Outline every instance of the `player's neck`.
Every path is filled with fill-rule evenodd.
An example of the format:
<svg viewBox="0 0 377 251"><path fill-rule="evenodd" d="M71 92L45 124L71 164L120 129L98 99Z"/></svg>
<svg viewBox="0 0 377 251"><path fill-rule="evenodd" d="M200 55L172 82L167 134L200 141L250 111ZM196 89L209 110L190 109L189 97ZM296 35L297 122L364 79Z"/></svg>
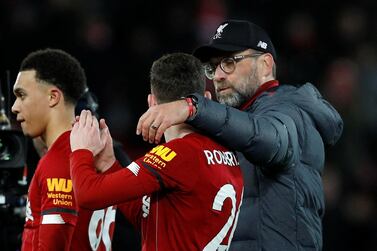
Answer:
<svg viewBox="0 0 377 251"><path fill-rule="evenodd" d="M49 148L56 140L61 134L67 131L72 129L72 124L74 120L74 108L67 108L52 113L43 138L46 143L46 146Z"/></svg>
<svg viewBox="0 0 377 251"><path fill-rule="evenodd" d="M177 138L181 138L189 134L194 132L194 128L187 124L180 124L172 126L166 130L164 134L165 140L167 142Z"/></svg>

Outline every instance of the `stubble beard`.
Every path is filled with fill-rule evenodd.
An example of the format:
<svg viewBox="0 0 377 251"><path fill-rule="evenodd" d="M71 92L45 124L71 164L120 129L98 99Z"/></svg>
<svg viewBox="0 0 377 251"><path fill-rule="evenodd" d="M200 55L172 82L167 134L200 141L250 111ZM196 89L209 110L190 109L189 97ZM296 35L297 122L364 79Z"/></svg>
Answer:
<svg viewBox="0 0 377 251"><path fill-rule="evenodd" d="M218 93L216 87L216 96L218 101L222 104L237 108L241 107L244 104L253 96L260 84L258 80L256 72L257 72L257 68L254 69L250 74L239 79L238 83L229 84L229 82L225 82L220 86L229 86L233 91L225 94Z"/></svg>

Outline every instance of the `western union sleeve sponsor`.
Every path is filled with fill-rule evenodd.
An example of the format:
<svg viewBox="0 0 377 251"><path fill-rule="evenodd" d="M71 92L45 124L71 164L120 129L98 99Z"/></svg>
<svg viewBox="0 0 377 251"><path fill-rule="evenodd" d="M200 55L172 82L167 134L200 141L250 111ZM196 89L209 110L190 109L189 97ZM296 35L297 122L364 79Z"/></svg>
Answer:
<svg viewBox="0 0 377 251"><path fill-rule="evenodd" d="M72 194L69 194L73 191L72 188L72 183L71 179L59 178L48 178L46 179L47 183L47 187L48 191L47 194L47 198L52 200L53 205L58 206L67 206L72 207L73 205L73 198Z"/></svg>
<svg viewBox="0 0 377 251"><path fill-rule="evenodd" d="M57 199L72 200L73 198L73 196L68 194L54 193L47 193L47 197L51 199Z"/></svg>
<svg viewBox="0 0 377 251"><path fill-rule="evenodd" d="M64 192L68 193L72 191L72 183L71 179L59 178L47 178L47 183L48 191L53 192Z"/></svg>
<svg viewBox="0 0 377 251"><path fill-rule="evenodd" d="M163 160L167 162L171 161L177 154L169 148L165 146L161 145L159 145L155 147L149 152L152 154L154 154L158 156Z"/></svg>
<svg viewBox="0 0 377 251"><path fill-rule="evenodd" d="M151 154L146 154L143 160L144 162L153 166L159 169L165 168L166 167L166 163L163 161L159 159L160 158L156 156Z"/></svg>
<svg viewBox="0 0 377 251"><path fill-rule="evenodd" d="M48 192L47 195L48 198L52 200L53 205L60 206L67 206L72 207L73 205L73 196L69 194L65 194L54 192Z"/></svg>
<svg viewBox="0 0 377 251"><path fill-rule="evenodd" d="M167 164L167 162L169 162L174 159L176 155L177 155L175 151L172 150L168 147L161 145L157 145L159 146L154 147L149 153L145 154L143 161L146 163L159 169L165 168Z"/></svg>

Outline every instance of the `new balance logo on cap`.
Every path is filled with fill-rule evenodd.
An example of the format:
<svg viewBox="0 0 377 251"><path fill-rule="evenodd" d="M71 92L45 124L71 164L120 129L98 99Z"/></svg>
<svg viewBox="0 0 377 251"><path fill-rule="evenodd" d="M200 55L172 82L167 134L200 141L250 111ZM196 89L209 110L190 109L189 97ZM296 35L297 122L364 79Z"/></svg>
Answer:
<svg viewBox="0 0 377 251"><path fill-rule="evenodd" d="M224 29L228 24L229 23L224 23L226 24L221 25L217 28L217 32L216 33L213 37L213 39L216 39L221 38L221 34L222 34Z"/></svg>
<svg viewBox="0 0 377 251"><path fill-rule="evenodd" d="M257 45L257 47L264 48L262 49L267 49L267 43L262 41L259 41Z"/></svg>

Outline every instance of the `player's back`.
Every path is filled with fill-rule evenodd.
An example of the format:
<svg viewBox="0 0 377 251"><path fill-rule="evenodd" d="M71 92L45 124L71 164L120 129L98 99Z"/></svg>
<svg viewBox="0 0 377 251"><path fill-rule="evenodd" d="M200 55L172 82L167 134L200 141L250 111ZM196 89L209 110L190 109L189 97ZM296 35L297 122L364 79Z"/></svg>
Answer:
<svg viewBox="0 0 377 251"><path fill-rule="evenodd" d="M161 192L143 197L144 206L142 224L143 250L216 250L221 246L227 246L232 236L237 218L242 197L243 185L242 174L235 154L207 137L196 133L192 133L182 138L171 141L163 145L158 146L137 161L152 166L161 176L165 189Z"/></svg>

